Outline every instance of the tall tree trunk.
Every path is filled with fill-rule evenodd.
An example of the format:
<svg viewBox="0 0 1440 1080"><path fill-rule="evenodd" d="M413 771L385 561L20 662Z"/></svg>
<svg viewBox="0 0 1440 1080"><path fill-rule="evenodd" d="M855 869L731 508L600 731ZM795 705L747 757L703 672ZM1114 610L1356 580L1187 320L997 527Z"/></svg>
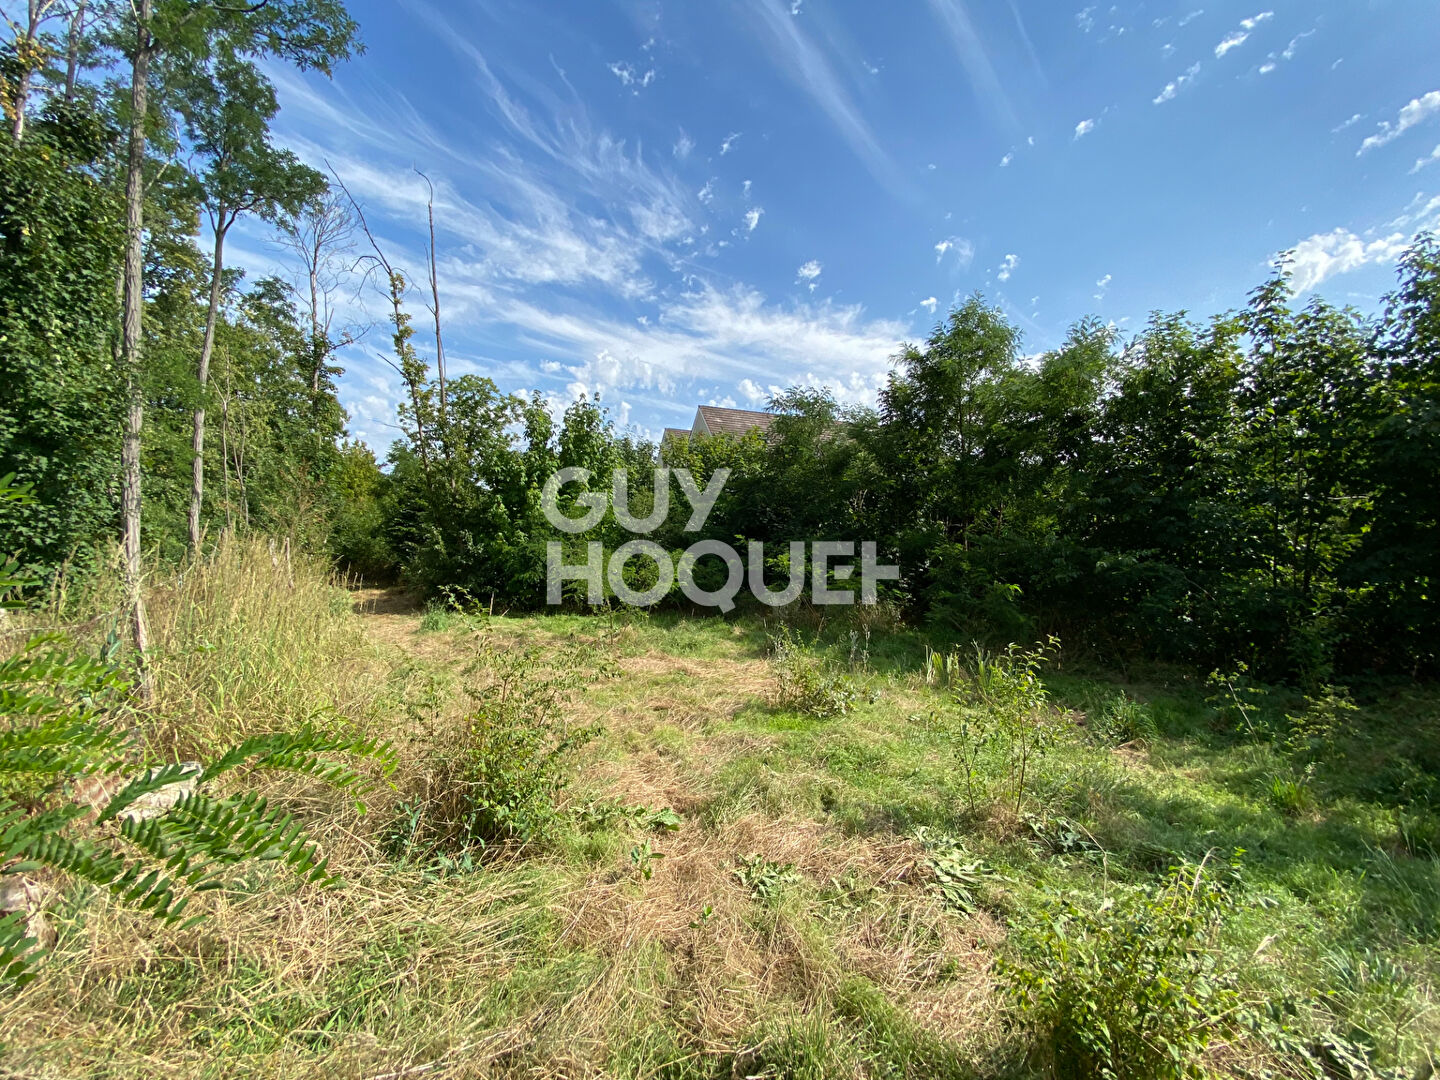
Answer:
<svg viewBox="0 0 1440 1080"><path fill-rule="evenodd" d="M143 288L143 211L149 66L154 46L150 32L153 0L135 0L136 40L132 68L131 110L125 195L126 205L126 234L121 349L126 375L128 402L122 446L122 492L121 501L125 591L131 619L134 645L140 657L140 690L147 700L154 696L147 664L148 632L142 588L141 539L141 432L143 424L144 396L141 373Z"/></svg>
<svg viewBox="0 0 1440 1080"><path fill-rule="evenodd" d="M231 500L230 482L229 445L229 405L231 394L229 362L229 355L227 350L225 368L225 390L221 398L222 413L221 438L221 458L227 535L233 534L234 526L233 504Z"/></svg>
<svg viewBox="0 0 1440 1080"><path fill-rule="evenodd" d="M317 412L321 378L328 350L328 335L323 334L321 325L318 271L321 254L318 227L311 257L307 259L310 303L311 345L313 367L311 387Z"/></svg>
<svg viewBox="0 0 1440 1080"><path fill-rule="evenodd" d="M10 100L12 140L17 143L21 141L24 131L27 104L35 70L44 62L44 52L39 40L39 31L43 10L39 0L29 0L27 7L28 19L25 33L14 41L15 57L21 69Z"/></svg>
<svg viewBox="0 0 1440 1080"><path fill-rule="evenodd" d="M79 0L71 16L68 34L67 63L64 98L67 105L73 102L78 75L80 47L89 0Z"/></svg>
<svg viewBox="0 0 1440 1080"><path fill-rule="evenodd" d="M432 193L428 208L430 243L430 283L432 293L437 365L439 401L439 419L442 433L448 430L446 419L447 399L445 372L445 358L441 328L440 299L438 289L437 254L435 244L435 231Z"/></svg>
<svg viewBox="0 0 1440 1080"><path fill-rule="evenodd" d="M192 446L192 487L188 522L190 547L193 554L198 555L201 541L201 514L203 502L204 467L205 400L222 288L224 240L228 230L226 206L220 204L215 220L215 238L210 293L198 370L198 378L200 398L193 415Z"/></svg>

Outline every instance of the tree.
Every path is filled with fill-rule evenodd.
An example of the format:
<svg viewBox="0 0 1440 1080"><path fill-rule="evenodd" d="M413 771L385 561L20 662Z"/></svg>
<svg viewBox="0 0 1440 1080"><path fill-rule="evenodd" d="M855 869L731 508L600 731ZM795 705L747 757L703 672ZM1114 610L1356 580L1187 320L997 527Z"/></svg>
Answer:
<svg viewBox="0 0 1440 1080"><path fill-rule="evenodd" d="M351 251L355 222L347 197L340 192L328 190L320 197L309 200L296 212L283 217L279 223L282 242L300 259L304 280L305 313L310 331L311 390L318 402L326 378L334 372L329 364L337 348L352 341L354 336L348 330L335 337L335 295L356 264Z"/></svg>
<svg viewBox="0 0 1440 1080"><path fill-rule="evenodd" d="M72 54L78 47L76 36L84 15L85 4L83 0L72 8L60 0L27 0L25 20L21 24L7 18L13 34L3 56L3 104L5 119L9 124L13 141L18 143L24 135L28 103L36 75L43 72L55 53L53 41L43 28L46 22L62 17L68 18L72 25Z"/></svg>
<svg viewBox="0 0 1440 1080"><path fill-rule="evenodd" d="M338 0L259 0L247 6L231 6L215 0L134 0L118 5L112 14L115 37L130 63L129 137L125 176L125 254L122 292L121 355L127 379L127 409L122 450L122 527L125 587L135 646L143 664L149 640L141 588L141 435L145 413L141 378L144 246L144 178L152 69L168 57L202 60L221 44L236 56L278 56L302 68L313 68L329 74L335 61L346 58L357 48L357 27ZM149 694L148 678L141 676L141 694Z"/></svg>
<svg viewBox="0 0 1440 1080"><path fill-rule="evenodd" d="M192 452L192 482L188 526L190 550L200 550L204 475L205 398L221 300L226 235L242 215L252 213L272 222L281 214L296 214L305 203L321 199L326 185L322 174L301 164L292 152L272 147L268 124L278 110L273 87L254 65L223 48L193 75L179 105L195 153L206 165L199 175L204 190L203 205L210 223L214 244L208 305L198 367L199 399L193 413Z"/></svg>

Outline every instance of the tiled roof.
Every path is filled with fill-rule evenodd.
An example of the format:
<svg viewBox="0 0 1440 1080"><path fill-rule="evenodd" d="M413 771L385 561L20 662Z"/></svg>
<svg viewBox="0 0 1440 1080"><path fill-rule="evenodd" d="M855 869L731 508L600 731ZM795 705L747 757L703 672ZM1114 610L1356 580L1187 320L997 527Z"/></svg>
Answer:
<svg viewBox="0 0 1440 1080"><path fill-rule="evenodd" d="M688 438L692 434L691 429L669 428L665 428L662 438L662 444L670 441L674 439L683 437Z"/></svg>
<svg viewBox="0 0 1440 1080"><path fill-rule="evenodd" d="M768 431L775 418L773 413L709 406L699 406L698 413L704 420L706 427L712 435L728 434L735 436L742 436L750 430L757 428L763 431Z"/></svg>

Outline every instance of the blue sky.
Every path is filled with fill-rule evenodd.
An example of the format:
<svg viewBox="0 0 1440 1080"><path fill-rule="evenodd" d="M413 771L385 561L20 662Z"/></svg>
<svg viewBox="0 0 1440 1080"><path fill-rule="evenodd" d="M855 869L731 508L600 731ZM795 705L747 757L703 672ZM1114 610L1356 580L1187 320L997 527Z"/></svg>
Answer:
<svg viewBox="0 0 1440 1080"><path fill-rule="evenodd" d="M688 426L696 403L761 407L775 388L824 382L844 401L872 401L901 340L921 340L955 300L978 290L1009 312L1031 353L1058 345L1073 320L1094 313L1130 333L1156 308L1206 315L1241 304L1279 250L1297 248L1297 283L1365 309L1393 282L1393 257L1415 230L1440 224L1440 6L1433 0L1188 1L1086 6L1042 0L595 0L589 4L511 0L351 0L369 51L328 80L276 69L279 138L317 166L328 160L362 203L387 252L419 281L424 271L425 170L436 184L442 302L451 372L479 371L507 391L538 388L560 408L578 392L600 393L618 422L652 438L666 425ZM345 354L341 393L355 433L382 451L393 437L398 380L374 354L387 347L383 300L372 292L347 305L349 320L374 327ZM252 227L236 243L236 260L260 274L284 257Z"/></svg>

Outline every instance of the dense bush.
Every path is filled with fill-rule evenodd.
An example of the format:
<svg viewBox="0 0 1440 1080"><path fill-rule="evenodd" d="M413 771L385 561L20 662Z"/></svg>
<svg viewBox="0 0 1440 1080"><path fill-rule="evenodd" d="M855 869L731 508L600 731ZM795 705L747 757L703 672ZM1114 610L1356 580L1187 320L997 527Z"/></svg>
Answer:
<svg viewBox="0 0 1440 1080"><path fill-rule="evenodd" d="M1113 897L1086 907L1057 899L1048 917L1015 933L998 968L1016 1020L1034 1039L1036 1063L1057 1080L1174 1080L1205 1075L1199 1057L1214 1037L1230 1029L1232 1013L1241 1000L1238 978L1217 946L1221 920L1232 904L1224 874L1204 866L1184 865L1174 868L1162 884Z"/></svg>

